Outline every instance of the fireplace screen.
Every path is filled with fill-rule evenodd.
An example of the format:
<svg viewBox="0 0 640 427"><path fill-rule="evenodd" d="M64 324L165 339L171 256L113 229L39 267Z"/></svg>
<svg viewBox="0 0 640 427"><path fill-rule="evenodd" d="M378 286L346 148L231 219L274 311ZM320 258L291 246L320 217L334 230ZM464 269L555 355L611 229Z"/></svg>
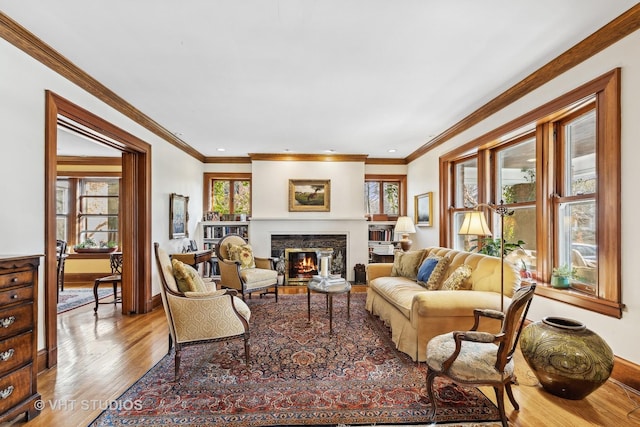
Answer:
<svg viewBox="0 0 640 427"><path fill-rule="evenodd" d="M303 285L315 275L319 274L319 268L317 255L317 251L332 251L332 248L293 248L285 250L286 272L286 283L292 285Z"/></svg>

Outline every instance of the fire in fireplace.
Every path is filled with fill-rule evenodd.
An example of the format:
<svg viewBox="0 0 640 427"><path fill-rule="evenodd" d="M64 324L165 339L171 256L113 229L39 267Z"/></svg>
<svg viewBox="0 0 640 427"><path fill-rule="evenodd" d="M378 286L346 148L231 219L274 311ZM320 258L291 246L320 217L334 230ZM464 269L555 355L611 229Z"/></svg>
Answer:
<svg viewBox="0 0 640 427"><path fill-rule="evenodd" d="M285 252L286 272L286 284L293 285L303 285L315 275L317 275L319 267L317 253L319 251L332 251L332 248L287 248Z"/></svg>

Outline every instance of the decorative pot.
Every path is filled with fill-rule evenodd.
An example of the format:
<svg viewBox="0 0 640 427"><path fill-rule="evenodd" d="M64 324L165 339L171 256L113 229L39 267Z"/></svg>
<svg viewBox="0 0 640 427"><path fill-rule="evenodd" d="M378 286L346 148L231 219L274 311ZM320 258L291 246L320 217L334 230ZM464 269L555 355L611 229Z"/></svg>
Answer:
<svg viewBox="0 0 640 427"><path fill-rule="evenodd" d="M551 283L552 287L557 288L568 288L570 283L569 281L569 277L563 276L552 276L551 281Z"/></svg>
<svg viewBox="0 0 640 427"><path fill-rule="evenodd" d="M613 368L614 356L612 350L602 338L590 330L582 323L575 320L558 317L546 317L540 321L535 322L523 328L520 340L520 344L523 356L546 391L557 396L568 399L577 400L582 399L602 385L609 377Z"/></svg>

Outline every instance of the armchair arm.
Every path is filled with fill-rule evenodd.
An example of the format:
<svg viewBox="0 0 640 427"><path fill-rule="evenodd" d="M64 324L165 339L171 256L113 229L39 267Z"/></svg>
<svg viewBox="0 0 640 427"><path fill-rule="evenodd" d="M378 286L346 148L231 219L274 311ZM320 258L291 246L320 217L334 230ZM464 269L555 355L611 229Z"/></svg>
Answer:
<svg viewBox="0 0 640 427"><path fill-rule="evenodd" d="M480 320L481 316L499 320L503 321L504 317L504 313L500 311L491 309L474 309L474 324L471 329L473 331L477 330Z"/></svg>
<svg viewBox="0 0 640 427"><path fill-rule="evenodd" d="M245 333L248 329L248 322L239 315L234 306L233 296L229 295L198 298L188 298L167 294L167 300L176 337L178 343L227 337Z"/></svg>
<svg viewBox="0 0 640 427"><path fill-rule="evenodd" d="M218 265L220 272L220 285L226 287L242 291L242 285L239 273L239 262L230 261L226 260L219 260Z"/></svg>
<svg viewBox="0 0 640 427"><path fill-rule="evenodd" d="M265 269L274 270L274 265L273 260L272 258L254 257L254 261L257 269L258 268Z"/></svg>
<svg viewBox="0 0 640 427"><path fill-rule="evenodd" d="M456 347L451 356L443 362L442 368L444 372L448 371L458 356L461 350L462 341L467 341L483 343L491 343L496 341L496 335L487 332L469 331L454 331L452 332Z"/></svg>

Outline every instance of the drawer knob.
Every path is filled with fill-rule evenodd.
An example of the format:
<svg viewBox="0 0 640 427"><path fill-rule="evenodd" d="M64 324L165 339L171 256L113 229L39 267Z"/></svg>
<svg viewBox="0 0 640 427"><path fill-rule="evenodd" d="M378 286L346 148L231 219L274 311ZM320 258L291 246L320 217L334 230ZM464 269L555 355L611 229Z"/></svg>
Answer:
<svg viewBox="0 0 640 427"><path fill-rule="evenodd" d="M4 352L0 352L0 361L4 361L2 362L9 360L14 354L14 349L12 348Z"/></svg>
<svg viewBox="0 0 640 427"><path fill-rule="evenodd" d="M12 325L15 321L15 316L11 316L9 317L0 319L0 324L3 328L7 328Z"/></svg>
<svg viewBox="0 0 640 427"><path fill-rule="evenodd" d="M13 277L11 280L12 283L14 283L18 281L18 278L17 277Z"/></svg>
<svg viewBox="0 0 640 427"><path fill-rule="evenodd" d="M14 390L14 386L10 385L5 389L0 391L0 398L2 399L6 399L11 395Z"/></svg>
<svg viewBox="0 0 640 427"><path fill-rule="evenodd" d="M18 297L18 295L17 294L13 294L12 296L11 294L11 299L17 299Z"/></svg>

